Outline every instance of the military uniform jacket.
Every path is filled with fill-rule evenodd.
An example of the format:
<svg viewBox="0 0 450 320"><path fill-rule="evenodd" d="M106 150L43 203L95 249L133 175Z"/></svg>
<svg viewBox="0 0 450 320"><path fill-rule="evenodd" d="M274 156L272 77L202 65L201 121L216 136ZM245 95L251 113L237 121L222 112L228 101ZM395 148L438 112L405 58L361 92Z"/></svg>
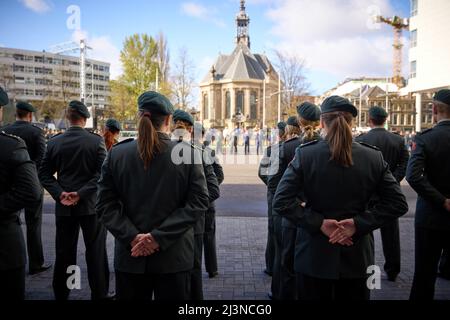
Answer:
<svg viewBox="0 0 450 320"><path fill-rule="evenodd" d="M330 160L330 152L328 142L323 140L304 145L297 149L295 157L284 174L278 186L273 202L273 209L292 221L296 225L300 227L296 241L295 268L296 272L323 279L362 278L367 277L367 267L374 264L374 247L372 231L407 212L408 206L397 182L390 172L388 165L383 159L381 152L354 142L352 148L354 165L348 168L343 167ZM329 239L320 230L323 220L328 219L342 220L354 218L357 233L353 236L354 246L348 247L329 243ZM307 200L305 208L298 205L294 206L297 195L303 192ZM379 194L380 200L370 211L366 205L374 194Z"/></svg>
<svg viewBox="0 0 450 320"><path fill-rule="evenodd" d="M302 144L321 139L319 134L316 132L313 139L309 140L304 137L296 137L288 140L284 142L280 145L279 156L279 167L277 171L274 175L269 176L268 181L268 189L273 198L279 183L289 164L294 158L296 150ZM296 228L297 227L287 219L282 219L282 227ZM302 199L305 197L302 195L297 195Z"/></svg>
<svg viewBox="0 0 450 320"><path fill-rule="evenodd" d="M42 193L35 166L29 157L25 143L22 139L0 132L0 240L0 271L7 270L23 267L26 263L26 250L19 217L19 211L31 202L38 201Z"/></svg>
<svg viewBox="0 0 450 320"><path fill-rule="evenodd" d="M39 169L45 152L46 144L45 138L42 129L26 121L16 121L16 122L3 128L5 132L13 135L18 136L24 140L26 144L30 158L36 165L37 169Z"/></svg>
<svg viewBox="0 0 450 320"><path fill-rule="evenodd" d="M387 162L393 175L399 183L404 179L406 173L406 169L409 157L408 151L406 147L404 139L398 135L390 132L383 128L375 128L366 133L356 138L356 142L363 142L367 144L375 146L380 149L386 162Z"/></svg>
<svg viewBox="0 0 450 320"><path fill-rule="evenodd" d="M56 202L55 209L56 216L74 216L91 215L95 214L95 207L97 184L100 175L101 167L106 155L106 151L103 138L80 127L71 127L65 133L55 136L49 140L44 158L39 173L40 180L45 189L48 191ZM65 206L60 203L60 196L62 192L78 192L80 200L76 206ZM57 178L53 175L57 172Z"/></svg>
<svg viewBox="0 0 450 320"><path fill-rule="evenodd" d="M205 214L208 214L209 208L213 205L214 201L218 199L220 195L219 183L215 173L214 166L213 167L214 159L211 153L207 151L205 146L196 144L193 144L193 147L201 152L202 158L203 170L204 170L207 186L209 203L207 211L202 213L201 218L197 222L194 231L196 235L203 234L205 227Z"/></svg>
<svg viewBox="0 0 450 320"><path fill-rule="evenodd" d="M96 209L102 222L115 237L115 268L119 271L138 274L149 273L172 273L190 270L193 266L194 234L193 228L202 214L208 209L209 198L200 152L189 144L170 140L168 135L159 132L159 137L165 146L163 152L155 156L147 170L144 169L143 162L138 153L137 141L122 142L113 147L109 153L103 166L99 186ZM148 257L131 258L131 242L139 233L151 233L160 246L160 251ZM187 148L198 161L191 164L181 161L175 161L173 155L178 155L183 144L183 151Z"/></svg>
<svg viewBox="0 0 450 320"><path fill-rule="evenodd" d="M439 123L435 127L417 135L415 140L416 146L411 155L407 170L406 179L411 186L418 194L416 209L415 223L418 226L435 229L441 229L450 230L450 213L443 208L444 200L450 198L450 119Z"/></svg>
<svg viewBox="0 0 450 320"><path fill-rule="evenodd" d="M222 183L224 179L224 175L222 166L220 165L219 161L216 156L215 151L208 146L204 144L204 152L209 155L210 160L211 158L213 170L217 180L218 185L219 187ZM214 201L210 201L209 207L207 211L207 214L215 214L215 206ZM216 199L214 200L217 200L220 196L220 188L217 189L219 189L219 193Z"/></svg>

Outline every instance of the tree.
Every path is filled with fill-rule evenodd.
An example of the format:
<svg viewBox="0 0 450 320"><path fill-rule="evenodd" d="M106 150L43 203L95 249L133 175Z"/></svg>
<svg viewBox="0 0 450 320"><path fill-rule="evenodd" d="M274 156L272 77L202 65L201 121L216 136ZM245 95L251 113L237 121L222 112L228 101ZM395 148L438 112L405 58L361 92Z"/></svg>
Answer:
<svg viewBox="0 0 450 320"><path fill-rule="evenodd" d="M293 97L297 96L308 95L309 86L305 74L305 60L296 55L278 50L275 50L275 54L277 59L277 67L281 80L284 85L284 89L281 90L287 90L282 95L282 105L287 112L292 108L291 103L293 101Z"/></svg>
<svg viewBox="0 0 450 320"><path fill-rule="evenodd" d="M136 115L136 111L135 104L136 106L136 101L132 99L131 94L129 88L122 78L117 79L119 80L111 80L110 83L111 92L110 109L110 116L115 118L121 122L132 119Z"/></svg>
<svg viewBox="0 0 450 320"><path fill-rule="evenodd" d="M177 107L183 109L187 109L192 101L192 94L195 83L194 81L193 68L193 64L189 57L187 49L183 47L180 50L177 63L175 65L174 69L174 73L172 76L172 92L173 98Z"/></svg>
<svg viewBox="0 0 450 320"><path fill-rule="evenodd" d="M120 56L124 71L122 79L123 83L127 86L131 96L131 100L135 102L140 94L152 88L155 89L156 75L158 63L158 48L156 40L152 37L146 34L135 34L129 37L126 37Z"/></svg>

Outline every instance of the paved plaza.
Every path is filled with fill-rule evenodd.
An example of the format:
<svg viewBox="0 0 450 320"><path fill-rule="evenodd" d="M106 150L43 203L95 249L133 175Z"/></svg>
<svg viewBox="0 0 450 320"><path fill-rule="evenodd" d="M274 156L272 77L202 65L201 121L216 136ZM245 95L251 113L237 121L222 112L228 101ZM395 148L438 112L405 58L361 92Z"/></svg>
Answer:
<svg viewBox="0 0 450 320"><path fill-rule="evenodd" d="M251 299L267 299L267 293L270 287L270 277L264 274L264 255L267 232L266 205L266 189L257 176L257 164L224 164L225 180L221 187L222 196L217 202L217 238L219 269L219 276L211 280L204 273L204 290L206 299ZM410 208L409 213L400 219L402 255L402 271L395 283L388 282L382 273L381 289L372 291L372 299L408 299L414 268L414 214L416 195L407 184L403 183L402 187L406 195ZM45 199L43 223L43 238L46 261L54 262L55 252L54 246L55 230L53 208L54 202L47 194ZM27 277L26 284L26 299L53 299L52 283L52 270L41 274ZM90 293L87 278L84 256L84 246L80 232L80 238L78 254L78 263L82 271L82 277L81 290L74 290L71 295L71 299L90 299ZM438 279L436 287L436 299L450 299L450 281ZM111 291L114 291L114 275L112 266L114 245L113 239L109 234L108 239L108 250L111 273ZM376 263L382 268L384 261L382 254L379 232L375 233L376 245Z"/></svg>

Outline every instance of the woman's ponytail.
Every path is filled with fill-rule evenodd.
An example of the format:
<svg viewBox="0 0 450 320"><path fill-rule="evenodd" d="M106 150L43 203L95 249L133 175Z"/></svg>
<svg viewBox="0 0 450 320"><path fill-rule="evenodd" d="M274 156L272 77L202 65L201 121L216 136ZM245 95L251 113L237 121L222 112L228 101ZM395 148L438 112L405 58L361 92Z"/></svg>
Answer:
<svg viewBox="0 0 450 320"><path fill-rule="evenodd" d="M326 138L328 141L330 148L331 156L331 160L333 160L345 167L349 167L353 165L352 152L352 146L353 140L351 126L353 116L349 113L340 111L338 112L333 112L322 114L322 118L327 128L327 133Z"/></svg>
<svg viewBox="0 0 450 320"><path fill-rule="evenodd" d="M145 111L140 118L138 126L138 148L139 154L144 163L144 169L147 170L149 166L155 155L161 152L161 143L157 131L153 122L152 121L151 114Z"/></svg>

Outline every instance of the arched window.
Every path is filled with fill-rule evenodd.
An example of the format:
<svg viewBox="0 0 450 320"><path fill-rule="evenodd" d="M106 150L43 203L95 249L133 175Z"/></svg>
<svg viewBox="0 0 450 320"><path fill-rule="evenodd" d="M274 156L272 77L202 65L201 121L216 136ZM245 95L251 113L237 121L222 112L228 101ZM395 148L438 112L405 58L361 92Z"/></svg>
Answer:
<svg viewBox="0 0 450 320"><path fill-rule="evenodd" d="M209 106L208 95L206 92L203 96L203 119L209 119Z"/></svg>
<svg viewBox="0 0 450 320"><path fill-rule="evenodd" d="M253 120L257 119L257 93L256 91L252 91L250 95L250 119Z"/></svg>
<svg viewBox="0 0 450 320"><path fill-rule="evenodd" d="M226 119L230 119L232 117L231 112L231 98L230 91L226 91L225 98L225 117Z"/></svg>
<svg viewBox="0 0 450 320"><path fill-rule="evenodd" d="M236 113L241 112L243 115L244 111L244 91L240 90L236 92Z"/></svg>

